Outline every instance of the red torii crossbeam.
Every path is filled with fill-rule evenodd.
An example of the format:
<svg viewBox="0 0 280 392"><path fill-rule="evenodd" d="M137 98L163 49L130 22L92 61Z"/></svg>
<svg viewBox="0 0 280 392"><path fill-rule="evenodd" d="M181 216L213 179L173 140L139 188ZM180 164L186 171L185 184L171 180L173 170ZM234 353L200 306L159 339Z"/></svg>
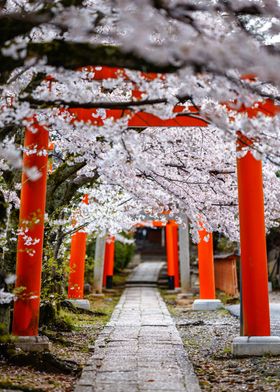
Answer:
<svg viewBox="0 0 280 392"><path fill-rule="evenodd" d="M162 119L152 114L143 111L135 113L129 109L104 109L106 112L106 119L110 118L114 120L119 120L124 117L128 117L128 127L136 128L157 127L203 127L208 126L208 122L197 116L188 114L184 114L182 106L176 106L173 112L178 114L175 117L170 119ZM100 126L104 126L104 121L98 113L97 109L69 108L67 111L74 115L77 120L91 123L91 125ZM195 108L191 107L190 111L196 112Z"/></svg>

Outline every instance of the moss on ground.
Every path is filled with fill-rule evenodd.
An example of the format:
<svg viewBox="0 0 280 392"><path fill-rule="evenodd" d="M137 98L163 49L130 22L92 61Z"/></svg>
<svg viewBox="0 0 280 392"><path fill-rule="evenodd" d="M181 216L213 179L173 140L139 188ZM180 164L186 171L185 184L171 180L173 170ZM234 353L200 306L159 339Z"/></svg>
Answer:
<svg viewBox="0 0 280 392"><path fill-rule="evenodd" d="M127 274L122 273L114 277L114 289L110 292L105 293L103 297L95 297L91 295L86 296L90 302L92 314L86 313L77 313L65 308L60 309L58 315L58 323L54 328L48 327L42 328L41 333L47 335L51 342L51 354L57 359L65 362L70 361L79 367L84 366L92 354L95 341L97 337L110 318L115 307L118 302L124 288L124 285ZM62 372L57 372L39 371L33 366L22 366L16 365L8 361L0 355L0 389L5 389L35 392L69 392L73 391L73 386L79 374L66 374ZM6 344L10 340L10 334L4 338ZM58 327L61 322L61 329Z"/></svg>

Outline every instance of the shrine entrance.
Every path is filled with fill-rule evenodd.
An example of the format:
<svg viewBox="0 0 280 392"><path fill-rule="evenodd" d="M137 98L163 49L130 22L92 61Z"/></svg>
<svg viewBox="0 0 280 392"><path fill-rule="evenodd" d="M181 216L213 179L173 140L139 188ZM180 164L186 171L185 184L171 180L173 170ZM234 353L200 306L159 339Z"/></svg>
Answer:
<svg viewBox="0 0 280 392"><path fill-rule="evenodd" d="M241 257L244 330L245 337L254 336L270 336L267 270L265 239L264 208L262 180L262 164L253 157L252 153L248 152L245 156L237 159L238 174L239 208L241 241ZM17 274L17 287L25 287L23 295L16 302L14 313L14 322L13 333L17 336L38 336L39 305L42 257L41 250L37 250L37 244L31 242L29 249L22 249L22 244L19 240L18 245ZM197 108L189 108L189 113L184 116L184 107L177 104L174 108L175 118L163 120L145 111L134 113L130 110L106 109L106 116L117 120L125 116L129 116L128 127L138 128L155 127L207 127L209 122L196 114ZM38 187L38 182L32 182L23 176L22 185L21 214L20 228L22 229L25 221L31 218L36 213L44 217L45 185ZM212 299L213 295L213 247L208 237L212 234L206 232L202 222L201 224L199 254L201 292L206 292L203 299ZM178 258L178 228L176 222L170 220L167 225L167 236L166 236L168 272L171 286L179 287ZM94 125L102 126L105 122L96 108L69 108L68 110L78 121L89 122ZM46 148L47 139L42 142L42 135L48 134L46 130L39 127L38 132L32 135L30 140L30 130L26 131L25 145L26 149L32 149L36 144ZM267 101L252 110L246 109L249 116L255 116L260 112L273 116L277 109L272 102ZM103 66L103 71L94 73L96 79L111 78L118 77L118 73ZM36 227L36 238L40 238L42 245L44 223L43 219L37 219L35 223ZM39 150L33 157L32 165L36 165L43 171L46 164L41 162L41 155ZM237 137L239 149L253 143L240 133ZM32 260L32 271L27 269L25 265L30 265L30 254L35 251ZM24 153L24 162L26 166L30 166L28 154ZM40 201L40 205L34 205L29 201L33 198ZM157 78L156 74L146 74L147 78ZM43 174L42 181L47 178Z"/></svg>

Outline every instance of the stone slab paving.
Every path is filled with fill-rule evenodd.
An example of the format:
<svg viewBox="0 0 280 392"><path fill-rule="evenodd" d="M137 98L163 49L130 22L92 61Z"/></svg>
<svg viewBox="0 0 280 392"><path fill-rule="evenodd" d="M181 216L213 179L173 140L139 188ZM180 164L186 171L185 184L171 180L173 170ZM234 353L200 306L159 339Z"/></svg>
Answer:
<svg viewBox="0 0 280 392"><path fill-rule="evenodd" d="M81 378L75 388L75 392L175 392L199 392L200 388L191 364L188 359L181 339L168 310L157 289L152 287L136 286L126 288L109 322L96 340L94 354L83 371ZM147 263L142 263L146 273L145 280L147 282ZM155 271L156 266L150 266L151 276ZM139 274L145 275L140 270Z"/></svg>
<svg viewBox="0 0 280 392"><path fill-rule="evenodd" d="M158 279L159 273L164 264L164 262L151 262L147 261L140 264L134 269L128 278L127 281L128 284L134 284L138 283L149 284L156 284Z"/></svg>

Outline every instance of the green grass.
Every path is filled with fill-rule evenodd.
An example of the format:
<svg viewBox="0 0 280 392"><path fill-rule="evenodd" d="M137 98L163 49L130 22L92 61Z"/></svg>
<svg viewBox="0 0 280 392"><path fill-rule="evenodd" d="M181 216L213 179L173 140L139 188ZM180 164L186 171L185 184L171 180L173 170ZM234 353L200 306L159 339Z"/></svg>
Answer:
<svg viewBox="0 0 280 392"><path fill-rule="evenodd" d="M235 297L224 292L217 290L216 293L217 299L220 299L225 305L230 304L236 304L240 302L240 301L239 297Z"/></svg>
<svg viewBox="0 0 280 392"><path fill-rule="evenodd" d="M113 280L114 287L115 286L123 286L125 285L127 276L124 274L116 274L118 275L114 275Z"/></svg>
<svg viewBox="0 0 280 392"><path fill-rule="evenodd" d="M223 353L226 354L232 354L232 350L231 346L225 346L223 350Z"/></svg>
<svg viewBox="0 0 280 392"><path fill-rule="evenodd" d="M230 315L230 313L227 309L223 308L218 309L217 311L220 315L225 317Z"/></svg>

